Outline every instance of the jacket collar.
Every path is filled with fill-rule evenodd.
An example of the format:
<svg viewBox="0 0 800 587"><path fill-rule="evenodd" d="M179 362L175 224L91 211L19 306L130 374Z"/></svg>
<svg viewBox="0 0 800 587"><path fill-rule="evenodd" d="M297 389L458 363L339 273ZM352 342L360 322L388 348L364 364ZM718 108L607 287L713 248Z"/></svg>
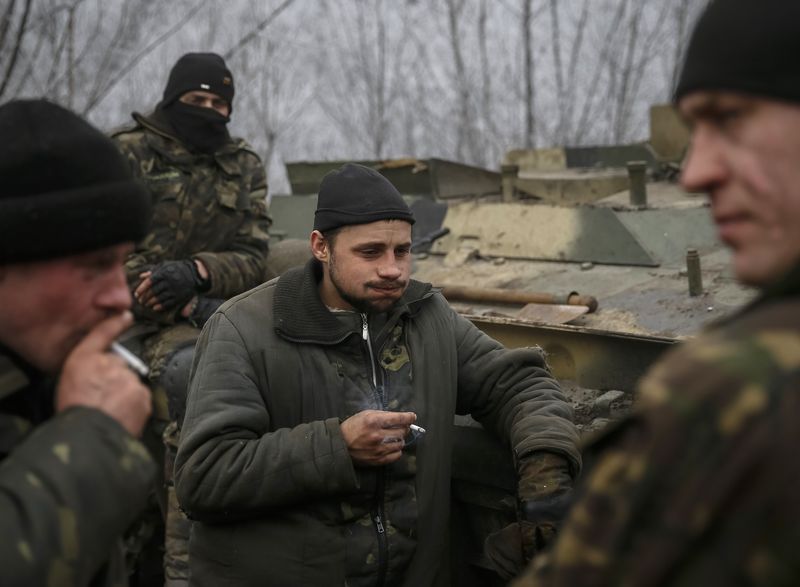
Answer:
<svg viewBox="0 0 800 587"><path fill-rule="evenodd" d="M710 326L726 325L742 316L760 308L764 305L783 299L800 296L800 262L779 280L763 288L760 295L750 303L740 310L715 322Z"/></svg>
<svg viewBox="0 0 800 587"><path fill-rule="evenodd" d="M766 300L771 299L797 296L800 292L800 263L799 263L781 279L765 289L761 298Z"/></svg>
<svg viewBox="0 0 800 587"><path fill-rule="evenodd" d="M326 344L338 344L353 334L360 334L360 321L354 320L350 327L326 308L319 295L318 285L322 277L322 266L317 260L312 259L303 267L299 267L288 271L279 278L276 287L273 313L276 332L283 337L294 342ZM433 294L432 286L412 279L403 295L390 313L387 321L395 322L404 314L413 315L420 305Z"/></svg>
<svg viewBox="0 0 800 587"><path fill-rule="evenodd" d="M243 147L244 143L241 139L231 139L211 156L207 155L200 155L190 152L180 140L167 119L158 109L146 115L136 112L131 115L139 125L157 135L148 141L149 145L162 156L175 163L183 163L194 165L199 157L207 157L215 159L220 166L229 174L236 175L242 173L239 164L229 156L234 155Z"/></svg>

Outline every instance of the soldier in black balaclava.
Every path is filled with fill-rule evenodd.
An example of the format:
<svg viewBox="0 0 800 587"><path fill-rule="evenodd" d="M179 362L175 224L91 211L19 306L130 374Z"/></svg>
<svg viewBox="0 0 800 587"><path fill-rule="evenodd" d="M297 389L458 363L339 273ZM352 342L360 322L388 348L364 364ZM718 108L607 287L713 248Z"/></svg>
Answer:
<svg viewBox="0 0 800 587"><path fill-rule="evenodd" d="M126 262L128 282L135 299L134 312L144 333L141 351L150 368L155 403L154 446L163 430L167 444L164 470L168 488L171 480L171 463L185 400L185 375L199 328L224 300L247 290L264 281L269 221L266 206L266 177L263 164L250 145L242 139L231 137L227 127L233 107L234 78L221 56L211 53L189 53L179 58L169 73L162 99L148 115L133 113L134 125L113 134L113 139L149 190L154 208L151 229ZM174 505L171 488L157 493L162 510L169 510L166 567L167 585L181 585L186 583L185 539L188 535L188 522ZM151 565L160 573L161 563ZM160 529L155 534L163 541Z"/></svg>

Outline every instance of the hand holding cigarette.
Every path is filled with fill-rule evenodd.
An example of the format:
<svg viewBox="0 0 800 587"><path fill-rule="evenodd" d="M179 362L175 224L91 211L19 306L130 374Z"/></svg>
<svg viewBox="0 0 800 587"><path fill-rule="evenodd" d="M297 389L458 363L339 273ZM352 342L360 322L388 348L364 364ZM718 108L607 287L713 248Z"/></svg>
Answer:
<svg viewBox="0 0 800 587"><path fill-rule="evenodd" d="M115 354L122 358L128 366L130 368L142 377L147 377L149 373L149 369L141 359L117 341L113 341L110 346L110 350Z"/></svg>
<svg viewBox="0 0 800 587"><path fill-rule="evenodd" d="M348 418L341 423L341 431L351 457L355 464L363 466L379 466L389 464L399 459L402 455L402 450L405 443L404 439L417 416L412 412L393 412L377 410L365 410Z"/></svg>
<svg viewBox="0 0 800 587"><path fill-rule="evenodd" d="M133 320L129 311L106 319L95 326L74 348L65 361L56 391L55 407L58 412L74 407L85 407L97 409L115 420L134 436L139 436L151 411L151 399L149 389L142 384L137 373L133 372L126 360L109 351L117 337L130 326Z"/></svg>

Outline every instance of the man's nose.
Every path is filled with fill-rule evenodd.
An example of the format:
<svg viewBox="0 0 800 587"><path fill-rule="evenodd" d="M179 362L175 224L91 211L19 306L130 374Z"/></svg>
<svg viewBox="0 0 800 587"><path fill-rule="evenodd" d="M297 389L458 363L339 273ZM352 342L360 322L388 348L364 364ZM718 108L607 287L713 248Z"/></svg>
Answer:
<svg viewBox="0 0 800 587"><path fill-rule="evenodd" d="M124 271L121 267L113 270L105 281L95 298L95 302L98 307L115 312L121 312L130 308L132 303L132 299Z"/></svg>
<svg viewBox="0 0 800 587"><path fill-rule="evenodd" d="M378 268L379 276L385 279L397 279L403 274L399 263L395 255L390 253L385 258Z"/></svg>
<svg viewBox="0 0 800 587"><path fill-rule="evenodd" d="M715 185L723 180L726 174L725 167L717 144L718 138L714 138L708 131L697 128L693 132L691 143L682 169L680 181L684 189L690 192L710 192Z"/></svg>

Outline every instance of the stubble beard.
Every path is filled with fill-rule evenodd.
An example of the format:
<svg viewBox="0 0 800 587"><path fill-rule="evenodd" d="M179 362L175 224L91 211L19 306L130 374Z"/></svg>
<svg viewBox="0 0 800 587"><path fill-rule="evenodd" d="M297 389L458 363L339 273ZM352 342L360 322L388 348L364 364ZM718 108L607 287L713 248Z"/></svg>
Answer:
<svg viewBox="0 0 800 587"><path fill-rule="evenodd" d="M347 292L339 280L333 253L331 251L328 266L329 277L339 296L359 313L376 314L388 312L396 306L399 300L394 301L389 305L384 307L368 299L357 297Z"/></svg>

